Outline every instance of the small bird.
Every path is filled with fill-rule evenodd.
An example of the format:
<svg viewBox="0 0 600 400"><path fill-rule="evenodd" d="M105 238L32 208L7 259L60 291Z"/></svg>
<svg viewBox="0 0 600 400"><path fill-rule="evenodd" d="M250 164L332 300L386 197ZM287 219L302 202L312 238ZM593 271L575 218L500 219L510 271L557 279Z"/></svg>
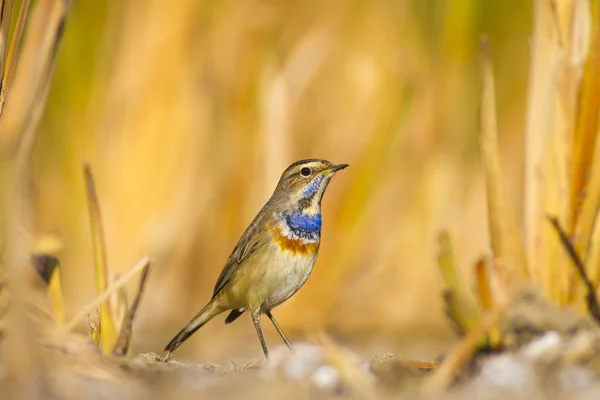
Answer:
<svg viewBox="0 0 600 400"><path fill-rule="evenodd" d="M295 162L284 171L272 195L245 231L227 260L214 288L212 298L166 346L166 358L194 333L216 315L231 310L224 323L230 324L247 310L250 314L265 356L268 360L269 355L260 324L261 315L265 313L290 350L292 346L272 314L272 309L287 300L301 288L310 275L318 254L321 232L321 199L331 179L337 171L347 168L347 164L333 164L325 160L309 159Z"/></svg>

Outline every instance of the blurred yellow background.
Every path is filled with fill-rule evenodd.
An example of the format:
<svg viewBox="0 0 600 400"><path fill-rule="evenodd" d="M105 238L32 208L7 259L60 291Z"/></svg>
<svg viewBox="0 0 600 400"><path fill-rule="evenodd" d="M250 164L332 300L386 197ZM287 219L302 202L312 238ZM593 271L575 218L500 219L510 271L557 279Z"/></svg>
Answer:
<svg viewBox="0 0 600 400"><path fill-rule="evenodd" d="M487 252L485 187L477 147L480 82L478 41L481 34L489 36L495 66L501 149L509 194L518 214L531 23L531 1L507 0L356 0L298 1L100 0L72 2L46 113L40 127L33 158L36 235L59 234L65 245L60 254L68 316L72 316L95 295L91 242L81 163L89 160L96 176L111 268L121 273L146 254L154 259L149 286L143 300L134 333L134 351L158 351L209 299L219 271L243 231L270 195L283 169L300 158L322 158L352 166L335 177L323 201L323 240L315 270L302 291L273 312L294 342L321 331L368 354L395 350L402 357L432 358L454 337L444 317L440 294L442 288L435 261L437 233L448 228L454 240L459 264L465 274L477 257ZM178 351L177 355L211 360L236 355L259 355L261 348L247 316L226 327L222 316L209 323ZM266 340L272 345L281 341L272 327L265 325Z"/></svg>

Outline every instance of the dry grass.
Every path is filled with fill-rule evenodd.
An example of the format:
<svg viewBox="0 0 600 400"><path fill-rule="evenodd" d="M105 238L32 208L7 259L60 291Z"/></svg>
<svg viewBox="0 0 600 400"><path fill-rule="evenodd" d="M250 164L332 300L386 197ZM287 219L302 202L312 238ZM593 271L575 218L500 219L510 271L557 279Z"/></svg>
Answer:
<svg viewBox="0 0 600 400"><path fill-rule="evenodd" d="M585 288L546 215L564 227L594 286L600 282L600 224L596 224L600 202L600 164L598 135L600 26L596 1L534 1L532 7L497 1L450 2L333 0L328 2L182 1L175 6L163 0L73 2L60 48L56 48L67 6L59 1L37 1L32 6L25 0L11 30L5 18L0 26L2 84L0 126L3 217L2 251L8 281L18 292L8 325L29 332L8 345L6 360L25 360L8 366L41 381L40 394L44 391L46 350L26 346L38 335L22 312L27 291L24 275L27 252L48 235L58 235L62 241L60 279L51 284L54 309L65 311L57 319L84 333L85 303L100 305L100 330L91 332L105 353L127 359L131 342L134 352L160 351L168 339L208 299L216 276L239 235L270 194L283 168L299 158L317 157L352 164L347 173L336 178L324 199L324 237L316 270L304 289L276 312L281 325L296 340L323 330L371 355L381 346L421 359L433 358L452 336L443 317L442 292L446 284L446 308L466 336L429 382L430 389L446 388L486 335L492 345L502 342L495 319L513 292L523 285L539 286L556 306L576 304L585 312ZM213 360L255 354L258 348L251 323L241 320L236 329L209 323L177 355ZM123 291L127 267L146 254L153 258L153 271L145 291L146 266L131 308L124 299L136 291L134 281ZM89 355L89 363L102 365L116 381L123 372L112 359ZM436 238L442 229L448 230L439 258L442 280L435 267ZM346 360L344 349L328 343L332 357ZM489 36L481 63L478 39L483 32ZM26 17L31 14L21 56L17 57ZM356 392L370 398L369 383L358 383ZM349 361L347 374L363 379L359 368ZM139 304L139 313L132 343L132 320ZM20 358L10 354L11 349L27 349ZM90 160L82 179L81 160ZM4 17L13 2L4 1ZM269 343L277 336L267 331Z"/></svg>
<svg viewBox="0 0 600 400"><path fill-rule="evenodd" d="M288 163L303 157L319 157L352 164L349 173L335 179L324 201L324 241L314 275L296 297L276 312L282 326L296 338L326 328L349 338L376 333L391 344L417 330L450 339L439 300L440 286L433 258L438 230L446 226L455 240L458 271L486 250L484 189L477 151L476 111L479 81L473 78L478 68L477 43L481 24L489 34L498 60L511 53L512 62L499 64L500 121L508 133L499 140L502 153L511 154L518 146L523 113L526 49L528 9L504 10L500 4L483 7L474 3L463 11L439 4L426 10L416 2L378 4L332 2L316 6L308 3L279 4L245 1L241 5L185 2L174 9L165 2L129 2L125 9L110 1L93 5L75 3L65 33L55 83L34 155L36 233L58 232L67 245L61 255L68 315L74 315L89 299L95 282L86 267L92 262L80 162L85 158L93 165L102 205L109 266L119 272L146 253L156 260L147 296L140 309L140 328L145 332L137 350L158 350L210 294L215 279L235 241L272 190L279 175ZM210 358L224 355L227 343L234 352L254 349L252 326L241 319L236 330L211 323L181 351ZM520 15L510 29L493 27L491 15L498 11ZM505 175L514 176L521 162L515 158ZM507 193L519 193L516 179Z"/></svg>

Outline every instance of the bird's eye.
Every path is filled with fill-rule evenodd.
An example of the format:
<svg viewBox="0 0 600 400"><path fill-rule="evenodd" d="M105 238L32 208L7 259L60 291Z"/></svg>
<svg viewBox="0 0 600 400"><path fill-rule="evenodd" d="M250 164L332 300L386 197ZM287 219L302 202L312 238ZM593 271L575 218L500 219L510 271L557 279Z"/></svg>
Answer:
<svg viewBox="0 0 600 400"><path fill-rule="evenodd" d="M305 168L302 168L300 172L302 176L307 177L310 175L311 171L308 167L303 167Z"/></svg>

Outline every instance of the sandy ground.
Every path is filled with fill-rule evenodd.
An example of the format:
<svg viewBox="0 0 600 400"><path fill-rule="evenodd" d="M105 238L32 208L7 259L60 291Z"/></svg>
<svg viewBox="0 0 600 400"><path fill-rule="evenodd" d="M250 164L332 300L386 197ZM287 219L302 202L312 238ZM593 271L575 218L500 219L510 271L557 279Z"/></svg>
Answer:
<svg viewBox="0 0 600 400"><path fill-rule="evenodd" d="M296 343L292 353L283 345L273 346L269 362L261 358L236 359L225 363L201 363L183 362L175 356L167 360L154 353L144 353L128 358L104 357L87 336L57 330L43 338L42 362L19 374L11 373L16 365L0 365L2 398L45 399L119 399L204 398L208 399L287 398L307 399L320 398L426 398L459 399L464 398L493 399L600 399L600 330L594 321L569 309L558 310L542 299L535 292L527 291L517 295L511 304L501 315L498 326L504 339L502 348L491 349L480 344L474 353L467 353L463 361L447 368L457 347L465 341L459 341L437 360L409 359L390 354L368 355L368 349L386 345L382 343L367 345L363 338L358 352L354 350L352 341L340 344L324 336L315 343Z"/></svg>

